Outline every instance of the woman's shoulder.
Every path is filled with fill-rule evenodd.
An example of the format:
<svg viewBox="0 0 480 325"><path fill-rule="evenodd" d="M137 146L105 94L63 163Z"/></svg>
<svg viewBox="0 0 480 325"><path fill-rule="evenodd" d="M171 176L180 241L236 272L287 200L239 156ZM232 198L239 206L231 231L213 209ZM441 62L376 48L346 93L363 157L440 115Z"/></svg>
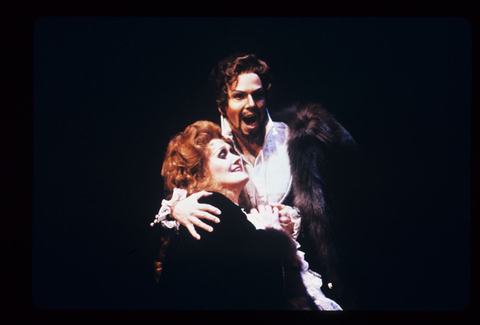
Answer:
<svg viewBox="0 0 480 325"><path fill-rule="evenodd" d="M211 192L212 194L208 196L202 197L198 200L200 202L198 203L203 203L212 205L222 210L222 208L234 211L242 211L240 207L233 202L224 195L220 193L216 192Z"/></svg>
<svg viewBox="0 0 480 325"><path fill-rule="evenodd" d="M220 228L224 231L229 231L232 227L237 230L235 232L239 232L244 228L250 230L255 230L255 227L248 220L243 210L236 204L229 199L224 195L220 193L216 192L212 192L210 196L203 197L199 199L199 203L209 204L218 208L221 212L221 214L217 216L221 222L217 224L212 222L211 225L216 229Z"/></svg>

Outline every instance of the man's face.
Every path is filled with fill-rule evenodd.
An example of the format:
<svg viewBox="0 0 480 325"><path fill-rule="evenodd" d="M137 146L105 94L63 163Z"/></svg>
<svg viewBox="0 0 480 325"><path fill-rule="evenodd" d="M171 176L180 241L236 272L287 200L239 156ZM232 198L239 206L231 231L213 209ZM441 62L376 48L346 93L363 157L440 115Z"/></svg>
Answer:
<svg viewBox="0 0 480 325"><path fill-rule="evenodd" d="M261 81L257 74L253 73L246 73L238 76L237 81L228 87L228 105L226 109L226 115L235 134L242 136L249 136L254 135L265 126L266 111L265 98L264 92Z"/></svg>

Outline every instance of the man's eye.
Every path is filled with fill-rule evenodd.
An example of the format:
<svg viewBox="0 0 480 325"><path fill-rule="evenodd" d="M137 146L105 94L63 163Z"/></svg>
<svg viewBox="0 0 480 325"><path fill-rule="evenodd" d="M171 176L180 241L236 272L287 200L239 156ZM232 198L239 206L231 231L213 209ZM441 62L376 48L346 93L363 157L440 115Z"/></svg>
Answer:
<svg viewBox="0 0 480 325"><path fill-rule="evenodd" d="M240 100L245 98L245 95L243 94L237 94L233 96L235 97L233 98Z"/></svg>
<svg viewBox="0 0 480 325"><path fill-rule="evenodd" d="M263 92L254 93L253 96L254 100L263 100L264 98L264 92L262 91Z"/></svg>

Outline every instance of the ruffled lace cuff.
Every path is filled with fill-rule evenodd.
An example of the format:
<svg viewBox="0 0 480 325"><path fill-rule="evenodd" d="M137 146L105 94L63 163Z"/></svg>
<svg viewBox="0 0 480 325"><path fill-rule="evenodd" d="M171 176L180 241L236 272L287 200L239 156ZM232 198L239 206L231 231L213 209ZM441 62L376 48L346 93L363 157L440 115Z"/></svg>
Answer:
<svg viewBox="0 0 480 325"><path fill-rule="evenodd" d="M292 236L295 240L298 238L300 232L301 224L301 217L299 212L297 208L295 207L293 207L291 213L290 211L290 216L291 220L294 224L294 226Z"/></svg>
<svg viewBox="0 0 480 325"><path fill-rule="evenodd" d="M187 191L183 189L174 188L171 200L162 200L162 205L158 213L155 217L154 221L149 225L153 227L155 224L159 223L165 228L170 229L175 228L178 232L180 224L175 220L167 220L167 216L171 214L171 208L172 204L178 201L185 199L187 196Z"/></svg>

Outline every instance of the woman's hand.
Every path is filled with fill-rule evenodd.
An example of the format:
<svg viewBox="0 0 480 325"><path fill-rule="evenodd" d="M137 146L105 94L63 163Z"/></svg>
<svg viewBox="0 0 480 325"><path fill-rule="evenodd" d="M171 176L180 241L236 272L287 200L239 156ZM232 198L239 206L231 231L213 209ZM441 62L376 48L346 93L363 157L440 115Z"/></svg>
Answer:
<svg viewBox="0 0 480 325"><path fill-rule="evenodd" d="M279 219L280 225L286 233L290 236L292 236L294 229L295 224L292 220L291 218L291 214L294 209L289 206L284 205L280 204L272 204L272 206L277 207L279 210Z"/></svg>
<svg viewBox="0 0 480 325"><path fill-rule="evenodd" d="M273 207L269 205L258 205L258 209L252 208L249 215L247 215L247 219L253 224L254 224L257 229L264 229L268 227L271 228L282 229L279 220L279 210L277 206Z"/></svg>
<svg viewBox="0 0 480 325"><path fill-rule="evenodd" d="M195 193L184 199L173 204L171 208L171 212L170 217L178 221L182 225L186 227L194 238L201 239L200 235L196 232L195 227L196 226L212 233L213 228L200 220L200 218L212 221L216 223L220 222L219 218L216 217L212 214L220 215L222 211L211 205L198 203L198 199L202 197L210 196L212 192L200 191L202 192Z"/></svg>

